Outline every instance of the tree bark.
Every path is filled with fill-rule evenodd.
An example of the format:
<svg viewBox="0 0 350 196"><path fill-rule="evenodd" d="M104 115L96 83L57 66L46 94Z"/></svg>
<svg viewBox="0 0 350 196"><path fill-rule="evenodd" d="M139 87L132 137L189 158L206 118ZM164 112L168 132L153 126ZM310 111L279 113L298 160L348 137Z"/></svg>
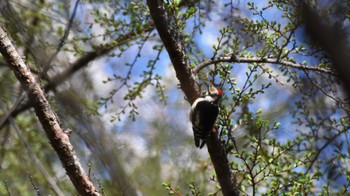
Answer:
<svg viewBox="0 0 350 196"><path fill-rule="evenodd" d="M47 99L43 90L37 82L36 79L28 67L23 61L3 29L0 26L0 52L17 78L28 95L30 101L35 110L37 116L43 127L52 147L53 147L60 159L68 175L73 183L79 194L84 195L99 195L99 194L93 184L85 173L76 155L72 144L70 143L68 129L64 130L60 125L57 116L51 107Z"/></svg>
<svg viewBox="0 0 350 196"><path fill-rule="evenodd" d="M175 69L176 75L180 82L181 88L185 94L190 104L192 104L200 95L199 89L196 83L190 67L183 49L180 43L175 38L171 31L167 14L164 8L163 0L147 0L148 8L149 6L151 16L154 22L155 26L162 41L169 55L171 61ZM210 155L218 180L222 190L223 195L228 196L239 196L239 191L237 187L235 178L233 177L231 172L229 163L223 146L216 135L209 138L207 142L208 151Z"/></svg>
<svg viewBox="0 0 350 196"><path fill-rule="evenodd" d="M348 34L344 28L339 21L333 25L322 18L317 11L311 8L307 1L303 1L302 8L301 6L302 19L304 20L307 34L314 42L321 46L323 50L327 53L332 61L338 77L342 81L342 85L345 90L347 94L347 99L350 99L350 79L349 75L350 71L349 60L350 62L349 49L350 49L349 42L349 38ZM346 13L338 13L341 14L346 15Z"/></svg>

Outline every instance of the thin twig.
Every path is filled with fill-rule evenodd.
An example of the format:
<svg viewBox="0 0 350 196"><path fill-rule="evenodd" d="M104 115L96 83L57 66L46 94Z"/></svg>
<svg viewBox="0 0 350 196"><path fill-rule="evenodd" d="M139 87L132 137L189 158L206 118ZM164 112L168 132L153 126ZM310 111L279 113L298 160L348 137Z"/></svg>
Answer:
<svg viewBox="0 0 350 196"><path fill-rule="evenodd" d="M56 180L51 176L49 172L41 162L32 149L25 139L25 138L20 129L13 119L13 118L10 117L9 119L12 126L15 130L17 134L20 141L25 148L29 156L34 162L35 164L42 174L46 179L52 188L58 196L63 196L65 195L62 191L58 185Z"/></svg>
<svg viewBox="0 0 350 196"><path fill-rule="evenodd" d="M45 131L47 137L62 163L67 173L79 194L84 195L100 195L91 181L86 175L84 170L76 154L73 146L69 139L69 137L61 126L58 118L47 99L43 89L41 87L27 65L26 65L14 46L5 32L1 27L0 30L0 52L17 78L20 82L22 87L28 94L29 99L32 104L36 114Z"/></svg>
<svg viewBox="0 0 350 196"><path fill-rule="evenodd" d="M60 40L60 43L59 43L57 48L55 52L50 58L48 62L46 63L42 72L40 75L43 76L45 76L47 71L50 69L52 61L53 61L61 50L64 45L66 40L67 40L70 30L73 24L73 21L75 17L78 6L80 0L77 0L74 7L73 12L68 23L64 32L64 34Z"/></svg>
<svg viewBox="0 0 350 196"><path fill-rule="evenodd" d="M310 164L306 171L305 170L305 174L309 173L309 172L312 168L314 164L323 150L334 141L341 135L344 133L345 133L349 130L343 130L345 131L341 131L335 135L326 142L325 142L321 148L319 148L316 154L313 159L312 159Z"/></svg>
<svg viewBox="0 0 350 196"><path fill-rule="evenodd" d="M262 63L277 64L297 69L304 70L316 71L317 72L325 73L336 76L337 75L334 70L319 67L315 66L306 66L292 61L284 60L279 60L275 58L269 58L263 57L265 58L257 57L238 57L232 58L232 56L228 57L220 57L216 59L204 61L197 66L193 71L196 75L200 71L206 67L214 64L226 62L227 63Z"/></svg>
<svg viewBox="0 0 350 196"><path fill-rule="evenodd" d="M115 49L115 48L124 44L129 40L134 38L141 33L145 32L149 32L153 30L153 26L152 23L147 23L141 28L137 31L132 31L117 38L112 41L118 44L107 44L98 48L94 51L88 52L79 58L66 69L60 73L59 73L48 80L48 84L44 88L45 92L54 91L56 87L68 79L74 74L80 70L85 67L91 62L110 52ZM22 104L15 104L6 114L1 117L0 122L0 130L5 123L3 122L8 122L8 117L10 116L14 117L24 111L31 107L29 100Z"/></svg>

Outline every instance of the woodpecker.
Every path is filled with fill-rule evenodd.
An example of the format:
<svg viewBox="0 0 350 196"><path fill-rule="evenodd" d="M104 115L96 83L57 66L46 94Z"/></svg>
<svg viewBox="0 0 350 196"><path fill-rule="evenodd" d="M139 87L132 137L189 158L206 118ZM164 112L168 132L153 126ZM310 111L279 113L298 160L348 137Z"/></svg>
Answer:
<svg viewBox="0 0 350 196"><path fill-rule="evenodd" d="M211 134L213 127L218 115L219 111L218 103L221 98L223 94L223 90L220 88L215 88L214 86L210 86L209 91L207 94L195 100L191 107L191 110L189 116L192 125L194 136L195 145L201 149L205 144L205 141ZM202 140L202 143L199 141Z"/></svg>

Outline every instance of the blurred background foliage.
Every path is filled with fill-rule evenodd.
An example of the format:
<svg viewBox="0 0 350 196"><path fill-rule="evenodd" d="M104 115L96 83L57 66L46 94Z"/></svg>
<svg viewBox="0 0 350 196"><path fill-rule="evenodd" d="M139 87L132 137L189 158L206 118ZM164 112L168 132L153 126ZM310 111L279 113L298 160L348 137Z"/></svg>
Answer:
<svg viewBox="0 0 350 196"><path fill-rule="evenodd" d="M220 195L220 188L206 150L199 150L194 147L193 137L188 115L190 107L178 86L178 82L167 54L154 28L145 1L89 0L82 1L56 0L2 0L0 4L0 21L27 64L38 77L63 126L73 130L71 138L82 164L101 192L106 195ZM349 112L348 101L328 55L317 42L313 41L306 32L302 13L302 1L295 0L247 1L165 1L173 36L183 46L202 91L206 90L209 80L223 84L225 93L217 126L242 195L345 194L349 188ZM22 89L4 60L0 56L0 195L31 195L35 194L72 195L76 192L50 145L33 111L28 106L26 98L21 97ZM341 27L340 35L347 35L349 28L349 1L338 1L315 0L308 3L329 24Z"/></svg>

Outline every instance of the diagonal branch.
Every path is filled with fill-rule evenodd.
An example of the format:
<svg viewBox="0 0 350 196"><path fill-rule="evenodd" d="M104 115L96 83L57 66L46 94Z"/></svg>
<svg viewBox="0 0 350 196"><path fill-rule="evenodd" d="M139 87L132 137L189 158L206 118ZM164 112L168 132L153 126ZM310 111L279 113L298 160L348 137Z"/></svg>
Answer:
<svg viewBox="0 0 350 196"><path fill-rule="evenodd" d="M46 87L45 85L45 90L46 92L54 89L60 84L64 81L66 80L79 70L84 67L90 62L102 56L107 54L118 47L119 46L123 45L129 41L142 33L151 31L155 28L154 27L152 23L146 23L143 27L139 28L121 36L111 42L111 44L107 44L104 46L95 49L94 51L88 52L75 61L70 67L50 79L49 78L49 83ZM118 44L113 44L113 43L117 43Z"/></svg>
<svg viewBox="0 0 350 196"><path fill-rule="evenodd" d="M20 141L24 147L27 153L27 157L28 155L32 160L38 169L42 174L55 192L57 196L64 196L64 194L58 185L58 182L54 179L56 178L52 177L48 170L46 168L35 153L29 144L25 139L23 134L20 129L18 125L17 125L12 117L9 118L11 124L15 130Z"/></svg>
<svg viewBox="0 0 350 196"><path fill-rule="evenodd" d="M228 63L262 63L277 64L297 69L304 70L314 71L328 74L332 75L336 75L335 71L333 70L320 67L312 66L308 66L302 65L298 63L292 62L294 61L280 60L275 58L271 58L251 57L236 57L232 56L234 57L220 57L216 59L212 60L205 61L198 65L194 71L194 73L198 73L201 70L208 66L213 64L225 62Z"/></svg>
<svg viewBox="0 0 350 196"><path fill-rule="evenodd" d="M169 55L171 61L173 65L176 72L176 77L179 79L181 87L190 103L193 103L197 97L199 97L200 93L193 76L190 66L188 66L186 56L182 47L180 43L176 40L174 35L172 35L171 29L169 25L168 26L168 21L166 13L164 9L162 1L154 0L148 0L147 3L149 7L151 15L154 21L156 28L161 39Z"/></svg>
<svg viewBox="0 0 350 196"><path fill-rule="evenodd" d="M34 76L27 65L23 61L3 29L0 26L0 52L19 81L26 92L35 110L36 114L44 129L52 147L53 147L60 159L67 173L79 194L84 195L99 195L95 187L86 174L77 157L74 148L69 139L69 135L59 124L57 116L51 107L45 95L44 91L37 82Z"/></svg>
<svg viewBox="0 0 350 196"><path fill-rule="evenodd" d="M78 6L80 0L76 0L75 6L74 7L73 12L71 16L64 32L64 34L62 38L61 38L57 48L55 52L50 58L48 62L44 65L44 68L41 74L41 75L46 76L47 72L51 67L51 65L52 61L56 58L59 52L60 52L64 45L67 39L71 28L72 28L74 19L75 18Z"/></svg>
<svg viewBox="0 0 350 196"><path fill-rule="evenodd" d="M68 68L49 79L48 78L48 83L44 88L44 92L48 92L54 89L59 85L68 79L74 74L78 71L85 67L91 62L107 54L119 46L124 45L128 41L135 38L138 35L144 32L153 31L154 27L152 23L147 23L141 28L135 31L132 31L126 34L122 35L113 41L112 43L118 43L116 44L107 44L101 47L97 48L93 51L85 53L84 55L79 58L72 64ZM0 130L8 121L8 117L10 116L14 117L24 111L31 107L30 103L27 99L27 101L21 104L17 101L15 105L11 109L11 110L0 118Z"/></svg>
<svg viewBox="0 0 350 196"><path fill-rule="evenodd" d="M181 88L185 94L189 102L189 103L193 103L200 95L199 91L190 67L187 60L186 56L182 47L171 32L171 28L168 23L168 17L166 12L164 8L164 0L147 0L148 7L149 7L151 16L154 22L155 26L162 41L167 51L176 73L177 78L179 79ZM240 195L236 184L236 179L232 175L226 153L223 146L217 136L213 136L208 139L207 143L208 151L210 155L217 177L224 196L233 196Z"/></svg>
<svg viewBox="0 0 350 196"><path fill-rule="evenodd" d="M341 131L336 134L325 142L321 148L317 149L317 152L313 158L310 162L310 164L305 172L305 174L309 173L309 172L312 168L318 159L321 154L322 151L324 150L333 142L340 136L348 131L349 130L343 130L345 131Z"/></svg>

